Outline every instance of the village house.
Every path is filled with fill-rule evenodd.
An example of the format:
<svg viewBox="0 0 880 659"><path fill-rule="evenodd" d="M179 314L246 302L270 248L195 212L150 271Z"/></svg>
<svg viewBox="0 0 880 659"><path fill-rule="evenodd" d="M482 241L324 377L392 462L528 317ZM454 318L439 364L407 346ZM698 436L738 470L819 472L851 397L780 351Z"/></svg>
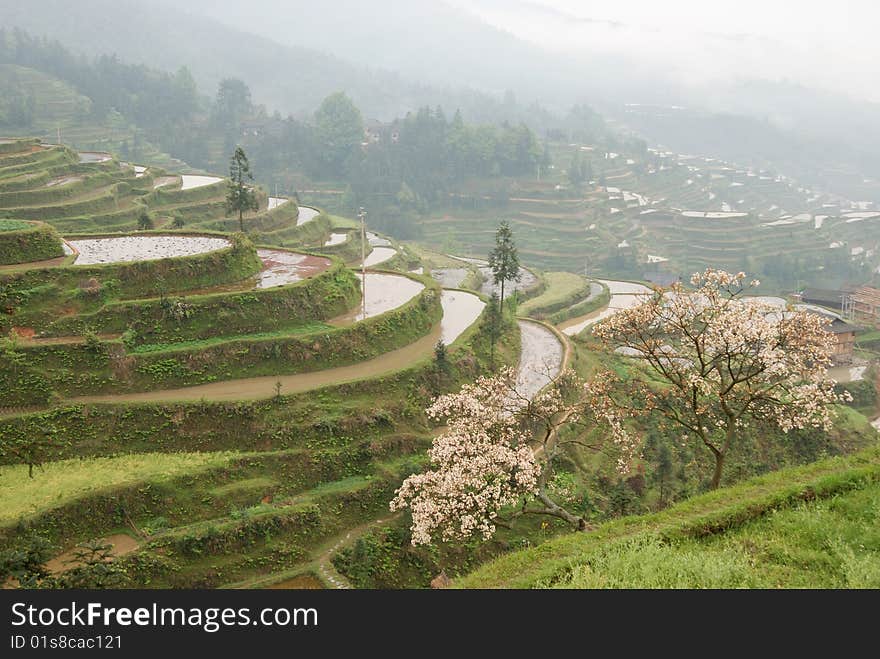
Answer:
<svg viewBox="0 0 880 659"><path fill-rule="evenodd" d="M800 307L809 312L831 320L831 323L827 326L827 330L835 336L836 341L832 358L835 364L841 365L850 364L853 360L856 337L856 333L861 329L859 327L845 320L839 315L830 311L821 310L814 307L806 308Z"/></svg>
<svg viewBox="0 0 880 659"><path fill-rule="evenodd" d="M880 322L880 289L867 286L863 286L858 288L849 295L850 300L849 304L854 318L874 324Z"/></svg>

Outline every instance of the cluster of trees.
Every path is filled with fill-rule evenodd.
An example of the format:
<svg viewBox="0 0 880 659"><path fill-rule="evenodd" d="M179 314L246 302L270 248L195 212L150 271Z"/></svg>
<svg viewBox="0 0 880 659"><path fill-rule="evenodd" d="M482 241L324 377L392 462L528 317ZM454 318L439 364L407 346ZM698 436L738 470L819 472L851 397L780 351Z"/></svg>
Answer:
<svg viewBox="0 0 880 659"><path fill-rule="evenodd" d="M362 114L347 95L338 92L325 99L310 121L269 117L256 135L245 135L249 152L262 171L287 172L300 169L313 179L336 181L351 188L346 202L352 209L365 204L396 207L403 211L419 211L442 198L452 185L467 178L535 175L545 153L533 131L523 124L475 125L466 124L459 111L450 120L441 108L422 108L388 124L365 124Z"/></svg>
<svg viewBox="0 0 880 659"><path fill-rule="evenodd" d="M36 108L36 99L32 91L10 79L4 90L3 96L0 100L0 123L6 123L16 127L29 127L33 124Z"/></svg>
<svg viewBox="0 0 880 659"><path fill-rule="evenodd" d="M745 283L745 275L709 270L693 275L690 289L676 283L669 296L658 290L640 305L621 311L595 326L594 335L609 353L622 347L640 358L625 377L611 371L599 371L588 382L570 370L563 372L543 391L531 399L517 391L515 374L508 370L463 386L459 392L439 397L427 410L430 416L445 423L445 431L436 437L430 452L431 469L407 478L391 503L392 510L408 509L412 517L412 544L429 544L437 540L490 538L498 528L525 514L555 517L582 531L590 526L580 510L573 508L563 488L553 487L569 447L602 452L615 458L619 473L639 489L644 479L642 461L652 461L663 500L675 484L677 467L667 444L643 445L632 419L654 418L662 434L707 456L712 464L708 485L712 490L721 484L726 460L752 424L786 433L811 428L826 432L831 429L834 404L853 400L847 392L838 393L827 374L836 341L820 316L804 311L782 313L768 305L743 298L759 282ZM621 513L628 512L627 493L623 487L616 495Z"/></svg>
<svg viewBox="0 0 880 659"><path fill-rule="evenodd" d="M199 98L195 81L187 68L183 67L173 74L154 70L145 66L124 64L114 56L101 56L93 60L73 54L56 41L34 37L18 29L8 30L0 28L0 64L11 64L33 68L61 79L91 100L90 114L99 120L114 110L146 130L153 139L169 144L186 135L185 128L199 108Z"/></svg>
<svg viewBox="0 0 880 659"><path fill-rule="evenodd" d="M90 59L72 53L56 41L33 37L18 29L0 29L0 62L33 68L64 81L90 100L90 105L77 111L96 121L116 112L137 128L131 142L120 146L122 157L138 160L148 142L196 167L212 171L225 169L224 157L238 146L245 147L263 183L291 194L310 180L331 181L345 191L340 210L353 210L364 204L380 211L378 228L413 238L412 216L448 199L448 192L467 178L482 178L489 187L507 177L537 176L551 165L549 151L526 123L468 124L458 110L449 118L441 107L424 107L390 123L367 122L352 100L342 91L328 96L312 116L293 118L267 112L265 107L254 103L248 86L242 79L223 78L213 99L200 95L192 75L184 66L174 74L122 62L112 55ZM554 118L536 106L533 117L550 138L586 142L611 139L602 118L587 106L577 106L564 117ZM28 126L34 119L34 100L25 89L20 93L9 87L0 102L0 122ZM573 166L575 178L590 177L588 164ZM509 97L504 107L516 105Z"/></svg>

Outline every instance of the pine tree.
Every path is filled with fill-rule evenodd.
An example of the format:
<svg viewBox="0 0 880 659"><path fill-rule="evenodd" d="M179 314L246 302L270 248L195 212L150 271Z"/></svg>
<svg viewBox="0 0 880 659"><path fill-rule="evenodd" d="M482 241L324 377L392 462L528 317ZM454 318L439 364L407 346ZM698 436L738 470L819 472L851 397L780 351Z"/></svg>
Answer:
<svg viewBox="0 0 880 659"><path fill-rule="evenodd" d="M247 181L253 181L253 177L247 157L243 149L239 145L235 150L230 163L230 180L227 191L226 200L227 215L237 212L239 217L240 231L244 233L243 216L246 211L259 209L254 186Z"/></svg>
<svg viewBox="0 0 880 659"><path fill-rule="evenodd" d="M502 221L496 233L495 242L495 247L489 255L489 265L492 272L495 285L500 285L500 304L503 308L505 292L505 282L510 281L518 282L521 278L517 250L513 240L512 232L507 221Z"/></svg>

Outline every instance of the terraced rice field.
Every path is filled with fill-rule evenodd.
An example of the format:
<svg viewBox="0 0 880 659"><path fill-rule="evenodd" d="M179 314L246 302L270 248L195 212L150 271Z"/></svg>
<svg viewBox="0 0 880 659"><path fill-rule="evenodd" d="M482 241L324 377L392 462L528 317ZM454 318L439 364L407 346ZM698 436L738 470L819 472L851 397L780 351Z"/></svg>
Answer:
<svg viewBox="0 0 880 659"><path fill-rule="evenodd" d="M77 239L66 241L78 253L74 264L85 265L142 261L200 254L222 249L230 246L229 240L222 238L199 236L125 236L121 237L88 239Z"/></svg>

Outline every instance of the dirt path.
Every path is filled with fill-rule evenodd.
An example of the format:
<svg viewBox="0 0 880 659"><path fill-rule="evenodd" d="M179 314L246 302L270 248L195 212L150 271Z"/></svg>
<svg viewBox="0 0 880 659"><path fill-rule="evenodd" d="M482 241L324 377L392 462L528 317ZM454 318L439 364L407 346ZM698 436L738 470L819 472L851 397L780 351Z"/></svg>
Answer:
<svg viewBox="0 0 880 659"><path fill-rule="evenodd" d="M430 333L413 343L370 360L347 366L300 374L267 376L224 381L182 388L126 394L89 396L68 399L74 403L103 403L178 401L197 401L203 399L214 401L252 400L273 397L276 393L276 383L281 381L281 394L290 394L347 382L375 378L401 370L430 355L440 336L439 323Z"/></svg>
<svg viewBox="0 0 880 659"><path fill-rule="evenodd" d="M360 537L370 530L393 520L400 515L392 515L370 521L353 528L332 539L326 548L322 550L315 560L316 567L322 579L336 589L349 589L354 588L347 578L336 570L332 563L332 556L342 549L352 544Z"/></svg>
<svg viewBox="0 0 880 659"><path fill-rule="evenodd" d="M103 544L111 544L110 555L115 558L128 554L136 550L141 545L138 540L127 534L116 534L96 539L95 542ZM57 574L71 569L82 564L73 560L76 553L76 548L74 547L60 554L46 563L46 567L51 574Z"/></svg>

